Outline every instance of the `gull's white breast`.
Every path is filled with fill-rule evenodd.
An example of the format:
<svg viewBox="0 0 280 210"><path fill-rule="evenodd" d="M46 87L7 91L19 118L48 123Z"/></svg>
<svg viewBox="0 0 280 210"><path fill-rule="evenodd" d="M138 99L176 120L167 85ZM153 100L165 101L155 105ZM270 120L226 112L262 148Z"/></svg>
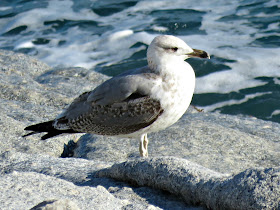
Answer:
<svg viewBox="0 0 280 210"><path fill-rule="evenodd" d="M154 123L149 126L138 131L128 135L128 136L132 137L140 135L146 133L155 132L164 129L178 121L179 119L186 111L191 102L195 86L195 76L194 72L192 68L187 62L182 62L172 67L173 71L170 70L171 66L170 67L167 74L163 76L161 82L160 82L152 88L151 97L160 100L161 105L164 111Z"/></svg>

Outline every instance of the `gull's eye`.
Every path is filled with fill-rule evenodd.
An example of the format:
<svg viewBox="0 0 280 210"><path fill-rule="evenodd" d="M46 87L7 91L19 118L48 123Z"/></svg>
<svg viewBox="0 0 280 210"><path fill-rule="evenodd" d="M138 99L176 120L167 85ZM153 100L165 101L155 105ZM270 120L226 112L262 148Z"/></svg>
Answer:
<svg viewBox="0 0 280 210"><path fill-rule="evenodd" d="M174 52L175 52L179 49L176 47L175 47L170 49Z"/></svg>

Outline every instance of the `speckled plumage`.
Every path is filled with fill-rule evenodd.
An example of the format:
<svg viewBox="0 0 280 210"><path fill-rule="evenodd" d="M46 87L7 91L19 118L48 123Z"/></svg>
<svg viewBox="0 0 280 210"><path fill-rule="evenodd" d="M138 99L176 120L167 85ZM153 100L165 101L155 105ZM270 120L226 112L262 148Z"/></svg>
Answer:
<svg viewBox="0 0 280 210"><path fill-rule="evenodd" d="M61 120L64 125L67 121L67 127L71 128L79 132L92 133L103 135L108 135L112 136L117 135L125 135L134 132L151 124L160 116L163 111L158 100L150 99L152 98L145 96L147 97L143 97L121 102L108 105L99 105L93 104L89 110L85 113L74 118L67 119L67 120L63 117L57 120L57 124L58 126Z"/></svg>

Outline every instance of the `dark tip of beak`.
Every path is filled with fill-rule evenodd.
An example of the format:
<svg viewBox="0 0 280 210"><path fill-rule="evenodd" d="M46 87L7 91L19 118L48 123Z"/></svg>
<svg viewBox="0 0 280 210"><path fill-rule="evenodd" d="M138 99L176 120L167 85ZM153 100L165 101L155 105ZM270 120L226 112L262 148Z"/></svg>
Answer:
<svg viewBox="0 0 280 210"><path fill-rule="evenodd" d="M210 56L207 52L203 51L201 55L200 53L200 58L210 58Z"/></svg>
<svg viewBox="0 0 280 210"><path fill-rule="evenodd" d="M189 57L207 58L210 59L210 55L206 52L202 50L193 49L193 52L189 54L188 53Z"/></svg>

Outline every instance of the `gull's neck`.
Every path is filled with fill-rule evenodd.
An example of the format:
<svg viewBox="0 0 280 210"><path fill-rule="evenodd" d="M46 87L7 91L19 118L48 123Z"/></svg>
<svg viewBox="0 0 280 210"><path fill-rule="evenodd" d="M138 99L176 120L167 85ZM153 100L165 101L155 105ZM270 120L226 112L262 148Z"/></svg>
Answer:
<svg viewBox="0 0 280 210"><path fill-rule="evenodd" d="M182 58L181 58L173 56L174 57L167 55L163 55L159 56L148 56L148 58L147 59L149 68L155 73L160 75L164 75L173 74L177 72L178 74L180 71L180 67L186 66L185 65L184 59L183 61ZM174 69L174 73L173 71Z"/></svg>

